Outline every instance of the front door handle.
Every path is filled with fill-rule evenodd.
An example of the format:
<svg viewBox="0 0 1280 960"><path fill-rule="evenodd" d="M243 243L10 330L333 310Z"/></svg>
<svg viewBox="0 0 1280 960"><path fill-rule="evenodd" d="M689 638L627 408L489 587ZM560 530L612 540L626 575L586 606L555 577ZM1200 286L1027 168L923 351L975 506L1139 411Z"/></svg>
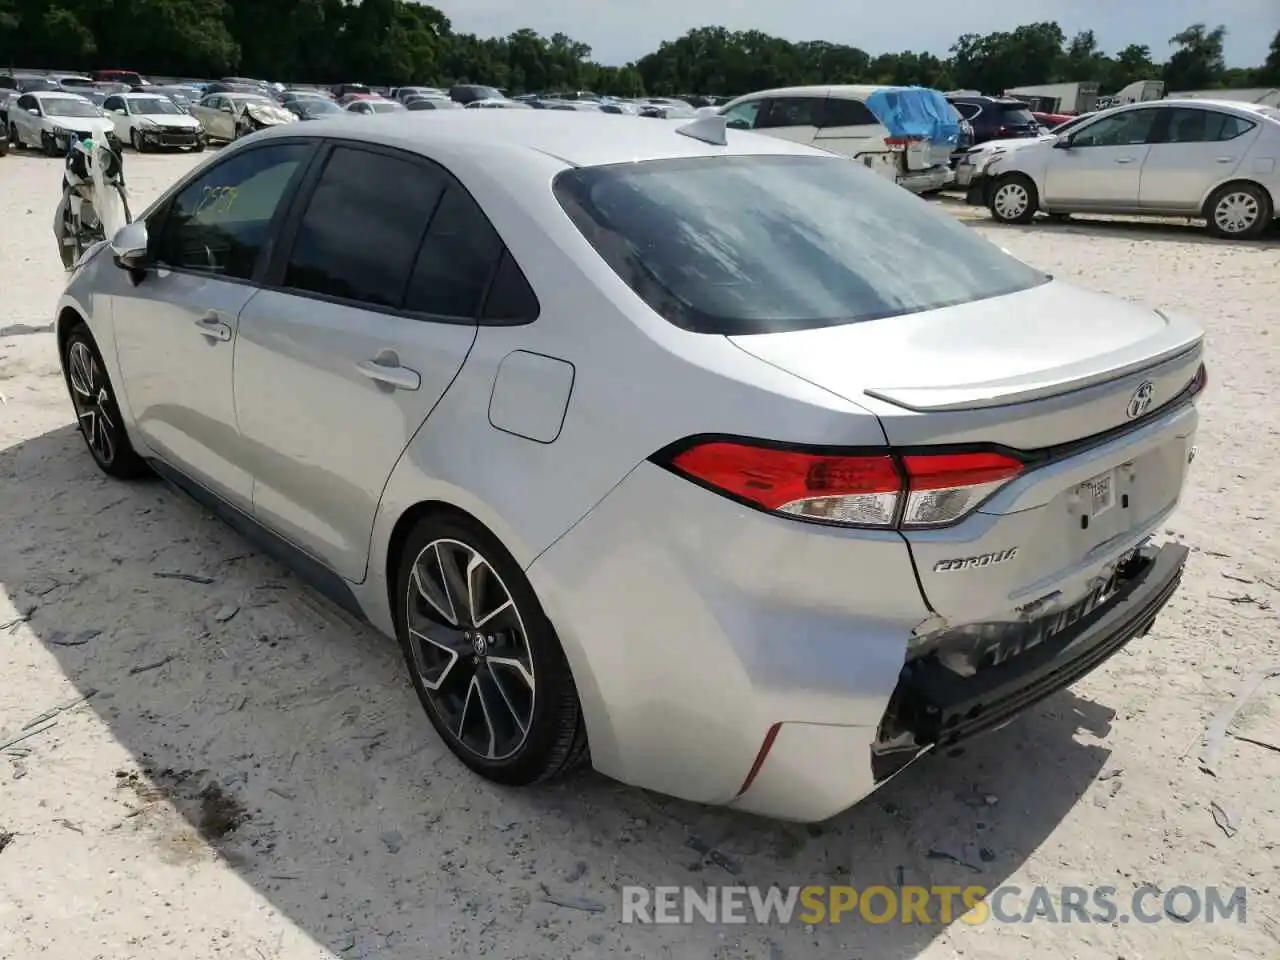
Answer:
<svg viewBox="0 0 1280 960"><path fill-rule="evenodd" d="M1230 163L1235 161L1235 157L1215 157L1215 162L1224 164L1226 163Z"/></svg>
<svg viewBox="0 0 1280 960"><path fill-rule="evenodd" d="M374 360L365 360L356 364L358 371L367 378L401 390L416 391L421 387L421 377L418 372L410 368L391 363L381 362Z"/></svg>
<svg viewBox="0 0 1280 960"><path fill-rule="evenodd" d="M210 312L195 323L202 335L217 341L230 341L232 337L232 328L220 319L218 314Z"/></svg>
<svg viewBox="0 0 1280 960"><path fill-rule="evenodd" d="M1127 164L1133 162L1134 158L1130 157L1123 157L1115 159L1115 163L1120 164Z"/></svg>

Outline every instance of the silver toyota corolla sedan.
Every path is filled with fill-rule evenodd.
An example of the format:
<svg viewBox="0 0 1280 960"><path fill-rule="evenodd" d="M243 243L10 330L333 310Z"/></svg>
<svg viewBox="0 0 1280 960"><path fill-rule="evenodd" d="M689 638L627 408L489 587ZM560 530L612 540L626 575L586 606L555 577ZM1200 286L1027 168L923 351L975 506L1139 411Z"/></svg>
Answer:
<svg viewBox="0 0 1280 960"><path fill-rule="evenodd" d="M56 309L57 335L70 395L91 455L113 477L160 473L294 568L317 589L399 640L427 717L468 767L497 782L526 785L588 762L618 780L695 800L807 822L833 816L923 754L993 728L1086 673L1149 627L1178 584L1188 550L1150 540L1178 502L1192 455L1204 372L1201 330L1189 320L1067 285L1009 256L951 218L847 159L774 138L725 130L721 119L621 123L609 116L550 111L453 111L430 117L342 117L253 134L205 161L112 241L85 254Z"/></svg>

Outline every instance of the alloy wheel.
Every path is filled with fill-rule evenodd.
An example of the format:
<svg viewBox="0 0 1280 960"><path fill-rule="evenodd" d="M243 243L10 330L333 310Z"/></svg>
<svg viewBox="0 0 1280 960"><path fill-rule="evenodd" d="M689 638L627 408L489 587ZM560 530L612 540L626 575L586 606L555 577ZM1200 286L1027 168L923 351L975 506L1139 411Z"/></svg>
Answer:
<svg viewBox="0 0 1280 960"><path fill-rule="evenodd" d="M68 350L67 368L78 424L94 457L103 467L109 467L116 458L115 425L109 412L111 400L107 385L97 360L85 341L76 339Z"/></svg>
<svg viewBox="0 0 1280 960"><path fill-rule="evenodd" d="M442 538L429 542L416 556L407 582L406 617L411 659L433 708L458 744L482 760L499 761L512 756L524 745L532 725L537 687L529 641L522 614L495 568L475 549L460 540Z"/></svg>
<svg viewBox="0 0 1280 960"><path fill-rule="evenodd" d="M1246 191L1234 191L1223 196L1214 207L1213 216L1216 225L1222 233L1235 235L1248 232L1256 224L1261 213L1261 207L1256 197Z"/></svg>
<svg viewBox="0 0 1280 960"><path fill-rule="evenodd" d="M1023 185L1015 182L1011 182L1002 185L997 189L992 199L992 203L1000 219L1013 220L1024 214L1030 202L1030 198L1026 189Z"/></svg>

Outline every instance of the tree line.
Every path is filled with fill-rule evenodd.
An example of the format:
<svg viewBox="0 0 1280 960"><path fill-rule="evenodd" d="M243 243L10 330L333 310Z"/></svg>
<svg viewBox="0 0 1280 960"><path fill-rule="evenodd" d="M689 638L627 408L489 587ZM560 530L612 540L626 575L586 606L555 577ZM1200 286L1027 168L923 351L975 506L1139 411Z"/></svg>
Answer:
<svg viewBox="0 0 1280 960"><path fill-rule="evenodd" d="M907 51L874 55L855 46L822 41L792 42L760 32L708 27L694 29L630 64L609 67L595 62L589 45L558 32L547 38L527 28L497 39L456 32L445 14L430 5L389 0L0 0L0 65L71 70L124 68L161 76L212 77L239 75L298 82L360 82L391 85L472 82L491 84L514 92L580 89L615 95L735 94L785 85L856 82L910 84L998 93L1015 86L1095 79L1108 94L1135 80L1163 79L1169 91L1229 87L1280 86L1280 31L1272 41L1266 62L1253 68L1227 68L1222 55L1226 26L1191 25L1170 39L1167 52L1135 44L1111 54L1101 50L1092 30L1068 38L1057 22L1036 22L1008 31L961 35L945 56Z"/></svg>

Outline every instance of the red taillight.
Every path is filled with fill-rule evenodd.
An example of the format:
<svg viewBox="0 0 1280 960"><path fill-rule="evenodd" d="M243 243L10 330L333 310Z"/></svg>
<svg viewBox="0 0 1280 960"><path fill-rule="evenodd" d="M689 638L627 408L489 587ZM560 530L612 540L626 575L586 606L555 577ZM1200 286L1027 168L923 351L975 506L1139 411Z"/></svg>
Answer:
<svg viewBox="0 0 1280 960"><path fill-rule="evenodd" d="M1202 392L1208 385L1207 369L1205 364L1201 363L1198 368L1195 375L1188 388L1189 392L1193 396L1197 395Z"/></svg>
<svg viewBox="0 0 1280 960"><path fill-rule="evenodd" d="M922 137L899 137L891 136L884 139L885 145L891 150L895 151L904 150L912 144L921 142L926 138Z"/></svg>
<svg viewBox="0 0 1280 960"><path fill-rule="evenodd" d="M705 486L767 511L799 518L855 526L888 527L917 527L946 525L962 518L1023 469L1022 462L1002 454L984 452L895 456L888 452L850 455L790 450L748 441L716 440L689 445L666 462L671 468Z"/></svg>

